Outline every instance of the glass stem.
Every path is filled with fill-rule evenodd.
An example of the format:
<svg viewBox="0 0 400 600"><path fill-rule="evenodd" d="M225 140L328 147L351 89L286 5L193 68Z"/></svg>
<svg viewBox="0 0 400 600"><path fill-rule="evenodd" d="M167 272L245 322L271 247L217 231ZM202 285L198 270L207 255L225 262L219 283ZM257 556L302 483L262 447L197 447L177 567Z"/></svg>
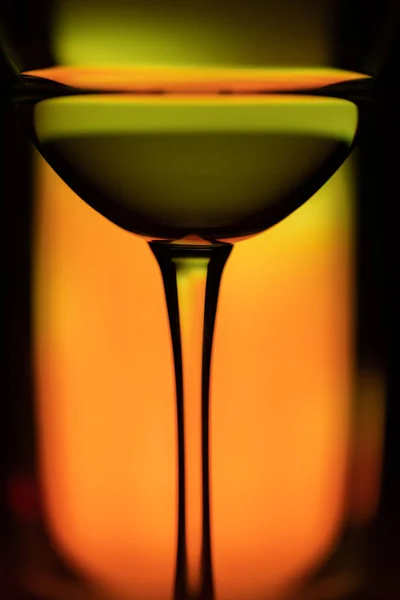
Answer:
<svg viewBox="0 0 400 600"><path fill-rule="evenodd" d="M213 335L221 274L233 246L226 244L189 246L182 244L171 244L152 242L150 246L160 266L164 284L173 349L175 369L178 442L178 536L175 587L175 600L213 600L213 591L210 527L209 459L209 403L210 369Z"/></svg>

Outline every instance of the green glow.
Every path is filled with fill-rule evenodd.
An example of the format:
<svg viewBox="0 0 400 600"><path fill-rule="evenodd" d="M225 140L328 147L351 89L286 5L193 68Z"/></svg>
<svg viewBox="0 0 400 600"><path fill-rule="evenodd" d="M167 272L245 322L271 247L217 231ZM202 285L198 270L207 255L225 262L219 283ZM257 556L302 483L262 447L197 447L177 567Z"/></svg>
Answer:
<svg viewBox="0 0 400 600"><path fill-rule="evenodd" d="M332 29L329 23L328 0L303 0L300 9L294 1L289 11L287 2L254 0L249 0L245 3L232 0L192 0L188 2L177 0L170 2L163 0L84 0L58 0L54 5L52 29L54 54L58 65L145 65L270 66L321 66L330 64L330 37Z"/></svg>
<svg viewBox="0 0 400 600"><path fill-rule="evenodd" d="M210 259L198 258L193 258L187 257L183 259L174 258L173 261L177 268L177 275L178 285L181 281L185 282L187 278L191 278L196 275L201 278L207 274L208 265Z"/></svg>
<svg viewBox="0 0 400 600"><path fill-rule="evenodd" d="M204 133L260 133L299 134L329 138L351 143L356 132L358 121L358 112L356 106L350 102L341 99L297 97L269 99L245 98L236 100L219 98L185 99L161 98L141 100L130 97L117 99L117 103L104 97L88 96L49 99L39 103L35 111L35 128L39 139L42 143L55 139L96 135L121 134Z"/></svg>
<svg viewBox="0 0 400 600"><path fill-rule="evenodd" d="M83 177L96 193L105 194L110 201L125 206L134 213L156 220L164 231L165 227L180 226L189 234L211 226L221 226L257 215L292 192L312 175L321 163L333 155L341 144L349 145L353 140L358 124L357 106L345 100L328 98L284 96L250 97L161 96L143 97L120 95L95 96L58 98L41 101L36 107L34 124L40 144L60 150L67 168Z"/></svg>

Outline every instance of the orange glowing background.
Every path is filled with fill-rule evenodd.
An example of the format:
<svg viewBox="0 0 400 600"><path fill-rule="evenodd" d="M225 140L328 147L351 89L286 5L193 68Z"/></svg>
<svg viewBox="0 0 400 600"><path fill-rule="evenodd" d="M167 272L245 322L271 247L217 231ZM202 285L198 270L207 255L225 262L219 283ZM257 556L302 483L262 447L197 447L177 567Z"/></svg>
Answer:
<svg viewBox="0 0 400 600"><path fill-rule="evenodd" d="M233 251L223 277L216 326L211 389L211 488L212 544L217 600L276 598L278 592L302 576L323 558L338 537L344 516L352 389L353 199L352 169L349 160L322 190L293 215L267 233L240 243ZM94 587L107 592L107 598L147 600L172 598L177 528L177 453L172 354L161 277L147 243L106 221L72 193L43 161L38 157L36 244L34 254L37 397L41 472L48 522L53 541L70 563ZM376 488L370 480L361 483L354 511L370 510Z"/></svg>

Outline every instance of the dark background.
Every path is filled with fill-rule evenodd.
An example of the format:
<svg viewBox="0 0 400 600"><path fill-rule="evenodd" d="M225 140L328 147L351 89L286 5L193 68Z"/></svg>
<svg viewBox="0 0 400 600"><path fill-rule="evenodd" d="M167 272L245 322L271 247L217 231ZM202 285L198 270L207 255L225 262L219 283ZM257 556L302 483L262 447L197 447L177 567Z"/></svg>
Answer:
<svg viewBox="0 0 400 600"><path fill-rule="evenodd" d="M370 120L368 131L360 134L358 155L359 159L358 244L358 337L359 359L361 366L381 364L387 380L387 405L384 471L379 517L374 530L370 559L370 581L368 589L357 600L396 600L400 595L400 420L399 401L400 355L397 351L400 339L397 329L397 314L399 310L398 280L400 276L398 265L400 229L396 221L400 196L399 184L400 156L399 146L400 98L398 83L400 49L398 34L379 81L377 109ZM32 372L30 352L30 267L32 208L31 201L32 172L30 146L10 107L8 92L13 75L0 56L0 185L2 216L1 225L4 240L2 255L2 333L4 374L0 382L0 486L6 474L13 470L19 458L9 452L13 442L8 425L13 410L21 414L30 409L28 399L32 391ZM0 488L0 528L5 527L3 506L4 496ZM26 445L23 454L34 444L27 432L21 432Z"/></svg>
<svg viewBox="0 0 400 600"><path fill-rule="evenodd" d="M9 102L8 89L14 79L0 54L0 184L2 241L1 266L2 291L1 296L1 338L3 362L2 374L0 382L0 540L7 535L8 525L5 483L18 458L12 455L11 448L15 448L13 433L10 424L16 421L10 411L18 411L21 415L28 408L32 387L32 376L30 354L30 257L31 207L31 156L29 143L17 124ZM5 600L14 600L7 587L7 556L3 555L4 545L0 543L0 597Z"/></svg>

